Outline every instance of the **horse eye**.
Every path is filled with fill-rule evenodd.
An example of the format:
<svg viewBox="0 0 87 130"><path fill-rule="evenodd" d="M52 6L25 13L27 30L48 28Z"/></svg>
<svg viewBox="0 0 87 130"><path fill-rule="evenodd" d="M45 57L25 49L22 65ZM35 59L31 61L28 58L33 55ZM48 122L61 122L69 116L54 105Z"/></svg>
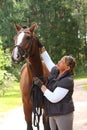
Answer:
<svg viewBox="0 0 87 130"><path fill-rule="evenodd" d="M30 40L30 37L28 36L27 35L26 40Z"/></svg>

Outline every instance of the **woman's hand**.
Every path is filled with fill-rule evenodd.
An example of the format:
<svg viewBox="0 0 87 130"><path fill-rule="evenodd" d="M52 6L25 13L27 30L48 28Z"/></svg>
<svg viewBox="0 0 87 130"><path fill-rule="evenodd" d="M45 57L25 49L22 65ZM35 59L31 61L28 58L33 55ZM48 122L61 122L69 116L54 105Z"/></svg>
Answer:
<svg viewBox="0 0 87 130"><path fill-rule="evenodd" d="M34 85L38 86L41 90L41 86L43 85L43 83L38 77L34 77L34 79L33 81Z"/></svg>

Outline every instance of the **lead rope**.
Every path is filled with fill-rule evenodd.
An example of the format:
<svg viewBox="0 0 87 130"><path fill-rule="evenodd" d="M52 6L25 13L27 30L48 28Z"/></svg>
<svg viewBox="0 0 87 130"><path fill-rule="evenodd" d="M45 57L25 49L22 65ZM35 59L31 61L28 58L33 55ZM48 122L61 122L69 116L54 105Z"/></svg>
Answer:
<svg viewBox="0 0 87 130"><path fill-rule="evenodd" d="M36 129L39 130L39 127L40 117L42 113L42 108L41 110L42 102L43 98L42 100L43 96L41 90L35 85L34 84L32 85L31 94L33 104L32 108L33 108L34 117L33 122L34 122L34 126L38 128Z"/></svg>

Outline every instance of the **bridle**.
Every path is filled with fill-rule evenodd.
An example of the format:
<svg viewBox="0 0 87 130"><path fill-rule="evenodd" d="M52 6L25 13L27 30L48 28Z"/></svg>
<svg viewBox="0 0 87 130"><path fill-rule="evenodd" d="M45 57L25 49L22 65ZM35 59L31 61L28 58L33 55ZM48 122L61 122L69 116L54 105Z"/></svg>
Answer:
<svg viewBox="0 0 87 130"><path fill-rule="evenodd" d="M32 56L30 52L32 52L33 42L33 38L30 38L29 42L30 41L27 48L29 49L24 50L20 45L16 45L15 44L14 49L17 47L19 51L20 57L24 59L24 58L28 58Z"/></svg>

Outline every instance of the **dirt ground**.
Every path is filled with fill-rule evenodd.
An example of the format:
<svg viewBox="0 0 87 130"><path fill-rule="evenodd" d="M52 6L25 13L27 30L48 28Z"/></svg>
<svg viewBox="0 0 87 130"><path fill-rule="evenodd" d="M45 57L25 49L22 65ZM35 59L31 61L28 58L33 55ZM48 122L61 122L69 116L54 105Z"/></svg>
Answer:
<svg viewBox="0 0 87 130"><path fill-rule="evenodd" d="M74 121L73 130L87 130L87 90L84 90L83 87L84 84L87 84L87 79L83 80L81 80L75 81L75 87L73 97L74 102L75 106ZM12 110L6 113L0 113L0 114L4 115L2 114L5 114L4 118L0 119L0 130L7 130L5 129L10 130L26 130L26 124L24 118L23 110L22 107L19 107L19 108ZM40 126L40 130L43 130L42 120L41 119ZM34 130L37 130L37 128L34 128Z"/></svg>
<svg viewBox="0 0 87 130"><path fill-rule="evenodd" d="M75 81L75 90L73 96L74 101L75 105L74 122L74 130L87 130L87 90L84 90L83 87L84 84L87 84L87 79L83 80Z"/></svg>

